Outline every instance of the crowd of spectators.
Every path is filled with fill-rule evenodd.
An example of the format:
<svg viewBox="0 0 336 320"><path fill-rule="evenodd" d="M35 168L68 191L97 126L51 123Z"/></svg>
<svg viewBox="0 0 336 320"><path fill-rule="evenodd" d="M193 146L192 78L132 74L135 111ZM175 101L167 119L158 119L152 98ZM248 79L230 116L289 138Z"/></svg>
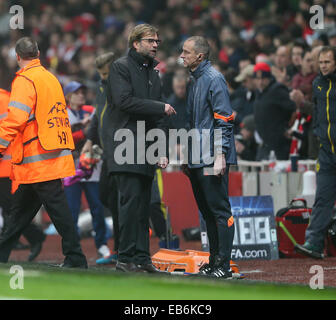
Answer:
<svg viewBox="0 0 336 320"><path fill-rule="evenodd" d="M116 59L127 51L127 36L131 28L136 24L146 22L157 26L162 41L156 58L161 62L158 66L163 85L164 99L172 101L183 103L184 82L182 78L184 72L179 60L183 41L190 36L197 35L206 36L212 50L210 59L215 67L224 74L230 90L232 106L236 114L237 149L241 159L257 160L257 146L261 138L254 132L246 134L248 130L258 130L253 122L254 102L258 90L253 80L253 66L260 62L265 62L270 66L272 79L288 88L289 98L296 104L296 112L288 123L287 139L297 139L300 143L291 146L291 152L299 152L300 158L315 158L317 153L314 149L314 137L299 130L311 130L306 123L312 123L311 90L312 79L318 74L317 53L321 45L336 45L336 0L322 0L159 0L60 0L56 1L36 0L0 0L0 41L1 47L0 70L0 87L8 90L17 70L14 47L17 39L26 35L34 37L38 42L41 53L41 62L58 77L63 86L74 80L84 83L88 89L88 103L94 103L96 83L99 79L94 62L97 56L105 52L114 51ZM21 5L24 10L24 29L11 29L9 22L13 15L9 10L12 5ZM309 21L315 14L309 12L312 5L320 5L323 9L323 29L311 30ZM244 134L240 133L245 124ZM303 136L308 142L302 143ZM250 117L244 122L246 115ZM251 150L243 150L251 146ZM248 136L249 142L244 140Z"/></svg>

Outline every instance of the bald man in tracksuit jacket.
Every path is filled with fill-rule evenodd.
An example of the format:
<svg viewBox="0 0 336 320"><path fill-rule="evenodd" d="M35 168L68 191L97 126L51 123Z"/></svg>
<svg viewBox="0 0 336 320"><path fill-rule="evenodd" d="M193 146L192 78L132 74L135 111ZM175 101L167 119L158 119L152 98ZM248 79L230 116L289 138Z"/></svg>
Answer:
<svg viewBox="0 0 336 320"><path fill-rule="evenodd" d="M208 59L209 51L209 46L203 37L191 37L185 41L181 57L184 61L184 66L190 70L191 78L187 96L188 122L187 128L199 132L199 140L193 140L193 147L189 143L188 154L188 164L184 166L184 171L188 176L191 182L194 195L199 208L205 220L210 250L209 264L203 265L200 269L200 274L220 278L231 278L230 262L234 233L234 222L228 195L229 164L236 164L236 154L233 130L233 122L234 118L229 98L228 88L224 76L213 67ZM198 146L201 150L200 159L194 159L192 148ZM219 136L214 133L216 129Z"/></svg>

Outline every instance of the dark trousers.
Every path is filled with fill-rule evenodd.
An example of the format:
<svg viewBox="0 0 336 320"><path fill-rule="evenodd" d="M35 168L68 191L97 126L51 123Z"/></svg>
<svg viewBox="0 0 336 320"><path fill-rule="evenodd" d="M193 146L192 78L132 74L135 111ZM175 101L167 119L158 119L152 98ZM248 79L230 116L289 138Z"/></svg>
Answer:
<svg viewBox="0 0 336 320"><path fill-rule="evenodd" d="M117 253L119 246L119 230L118 207L118 194L117 187L115 183L114 179L110 178L108 173L106 161L103 161L100 177L99 186L99 196L102 203L110 212L112 216L113 226L114 249Z"/></svg>
<svg viewBox="0 0 336 320"><path fill-rule="evenodd" d="M265 144L258 147L256 158L257 161L266 160L270 159L269 158L270 153L272 150L276 153L275 154L277 160L288 160L289 158L290 146L290 142L288 139L288 142L284 143L279 146L275 147L270 147L266 145Z"/></svg>
<svg viewBox="0 0 336 320"><path fill-rule="evenodd" d="M327 150L322 146L319 151L318 162L317 180L316 181L317 186L314 205L313 204L312 212L308 228L306 230L305 240L316 246L323 251L326 232L332 218L333 209L336 199L336 155Z"/></svg>
<svg viewBox="0 0 336 320"><path fill-rule="evenodd" d="M151 262L149 243L149 227L150 203L152 183L152 178L140 174L130 173L111 173L111 184L116 187L117 193L118 218L119 222L119 239L118 260L125 263L146 264Z"/></svg>
<svg viewBox="0 0 336 320"><path fill-rule="evenodd" d="M99 182L79 182L69 186L65 187L64 190L77 231L79 234L78 224L78 220L80 212L81 206L82 192L84 191L85 196L88 202L90 211L92 217L92 221L93 229L95 233L94 239L96 248L99 249L103 245L107 245L106 228L105 217L104 212L104 208L99 197Z"/></svg>
<svg viewBox="0 0 336 320"><path fill-rule="evenodd" d="M61 179L29 184L21 184L13 196L13 199L7 226L4 232L0 237L0 262L7 262L13 247L25 228L29 225L42 205L43 204L58 232L62 238L62 250L65 257L64 263L70 264L76 266L86 264L86 259L82 252L80 245L79 240L63 189Z"/></svg>
<svg viewBox="0 0 336 320"><path fill-rule="evenodd" d="M151 193L150 214L150 220L152 224L152 226L156 235L160 238L166 234L166 220L164 214L162 210L162 202L158 181L158 173L156 173L153 180L152 188Z"/></svg>
<svg viewBox="0 0 336 320"><path fill-rule="evenodd" d="M228 270L230 267L231 252L234 235L234 226L233 224L229 226L229 219L232 217L231 208L228 196L228 173L229 169L228 166L224 175L224 176L219 177L211 175L204 175L203 168L190 169L190 179L195 199L205 221L209 241L210 253L209 261L211 265L221 266Z"/></svg>
<svg viewBox="0 0 336 320"><path fill-rule="evenodd" d="M8 224L7 222L9 218L13 195L11 193L11 180L8 178L0 178L0 207L2 207L2 210L4 222L3 232ZM26 238L30 245L33 245L39 242L43 242L46 237L42 229L34 223L30 223L23 231L22 235Z"/></svg>

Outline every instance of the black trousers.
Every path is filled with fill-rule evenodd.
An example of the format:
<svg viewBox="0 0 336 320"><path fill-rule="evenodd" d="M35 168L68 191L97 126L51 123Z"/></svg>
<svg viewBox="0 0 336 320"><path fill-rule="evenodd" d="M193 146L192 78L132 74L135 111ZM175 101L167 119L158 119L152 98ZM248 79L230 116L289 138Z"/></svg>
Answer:
<svg viewBox="0 0 336 320"><path fill-rule="evenodd" d="M118 206L118 194L117 187L114 180L110 178L109 173L108 175L107 165L106 161L103 161L100 177L99 183L99 187L100 199L103 204L110 212L112 216L113 224L114 249L117 253L119 246L119 229Z"/></svg>
<svg viewBox="0 0 336 320"><path fill-rule="evenodd" d="M229 219L232 217L231 208L228 195L228 174L229 168L227 167L224 175L220 177L209 175L204 175L203 168L190 169L190 179L195 199L205 221L206 225L209 242L210 252L210 256L209 260L211 265L216 265L221 266L228 270L230 267L231 252L234 235L234 225L229 223Z"/></svg>
<svg viewBox="0 0 336 320"><path fill-rule="evenodd" d="M9 217L4 233L0 237L0 262L7 262L13 247L25 228L29 225L42 205L43 204L58 232L62 238L62 250L65 257L64 263L70 264L76 266L86 264L86 259L82 252L79 241L79 238L75 228L71 213L63 190L61 179L29 184L21 184L18 189L14 194Z"/></svg>
<svg viewBox="0 0 336 320"><path fill-rule="evenodd" d="M159 188L158 181L157 173L156 173L153 180L152 188L151 192L150 213L150 220L152 224L156 236L160 238L166 234L166 220L163 212L161 206L162 205L162 201Z"/></svg>
<svg viewBox="0 0 336 320"><path fill-rule="evenodd" d="M151 262L149 242L149 225L150 205L152 182L152 178L140 174L130 173L111 173L111 184L117 189L117 204L119 223L119 237L118 260L125 263L146 264Z"/></svg>
<svg viewBox="0 0 336 320"><path fill-rule="evenodd" d="M8 223L7 222L9 218L13 195L11 193L11 180L8 178L0 178L0 206L2 209L4 223L3 233ZM30 223L23 231L22 235L26 238L30 245L34 245L35 244L44 241L45 235L40 227L33 223Z"/></svg>
<svg viewBox="0 0 336 320"><path fill-rule="evenodd" d="M333 210L336 199L336 155L334 154L326 148L322 146L319 151L318 160L318 168L316 178L316 186L317 186L314 204L312 210L310 221L305 233L305 240L310 243L316 246L319 250L323 251L324 247L327 230L333 216Z"/></svg>

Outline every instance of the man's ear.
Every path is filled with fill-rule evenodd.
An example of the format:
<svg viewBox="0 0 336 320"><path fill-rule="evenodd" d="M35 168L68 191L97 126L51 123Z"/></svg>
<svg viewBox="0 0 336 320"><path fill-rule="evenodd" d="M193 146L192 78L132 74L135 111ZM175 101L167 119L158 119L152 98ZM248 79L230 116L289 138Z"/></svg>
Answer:
<svg viewBox="0 0 336 320"><path fill-rule="evenodd" d="M140 42L141 41L134 41L133 43L133 47L136 51L138 49Z"/></svg>

